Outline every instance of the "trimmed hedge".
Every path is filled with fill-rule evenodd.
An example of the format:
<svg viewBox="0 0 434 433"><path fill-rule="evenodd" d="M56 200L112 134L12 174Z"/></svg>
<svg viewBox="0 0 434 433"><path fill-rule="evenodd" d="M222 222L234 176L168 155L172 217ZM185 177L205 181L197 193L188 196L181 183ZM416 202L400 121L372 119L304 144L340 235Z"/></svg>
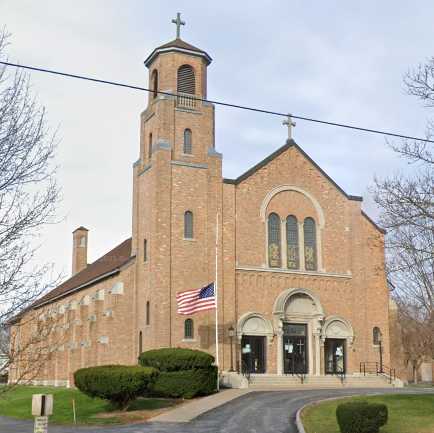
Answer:
<svg viewBox="0 0 434 433"><path fill-rule="evenodd" d="M363 401L358 402L351 402L339 404L336 410L336 414L337 420L341 433L378 433L381 426L386 425L388 418L388 410L386 404L370 403Z"/></svg>
<svg viewBox="0 0 434 433"><path fill-rule="evenodd" d="M200 350L196 350L180 348L163 348L144 352L139 357L139 364L144 367L152 367L157 369L161 372L169 372L185 370L202 369L206 369L212 366L214 360L213 356Z"/></svg>
<svg viewBox="0 0 434 433"><path fill-rule="evenodd" d="M160 374L150 388L151 392L156 395L164 397L178 398L180 397L188 399L201 395L207 395L216 391L217 373L217 367L211 365L210 367L202 369L162 372Z"/></svg>
<svg viewBox="0 0 434 433"><path fill-rule="evenodd" d="M74 381L77 388L85 394L91 397L98 397L109 400L114 406L121 409L125 409L132 400L139 396L144 394L155 380L159 374L156 369L148 367L116 365L108 365L79 369L74 374Z"/></svg>

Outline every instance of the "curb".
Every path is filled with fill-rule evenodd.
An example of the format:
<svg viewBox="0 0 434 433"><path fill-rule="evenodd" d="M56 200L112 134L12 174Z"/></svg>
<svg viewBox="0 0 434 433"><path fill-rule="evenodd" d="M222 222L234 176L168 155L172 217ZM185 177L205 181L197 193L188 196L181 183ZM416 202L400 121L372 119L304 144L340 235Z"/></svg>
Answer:
<svg viewBox="0 0 434 433"><path fill-rule="evenodd" d="M338 400L355 397L366 396L375 396L380 394L381 395L383 393L379 393L373 392L374 393L366 394L358 394L336 397L331 397L322 399L307 403L298 409L296 413L295 421L298 432L299 433L306 433L304 426L301 420L301 414L304 409L310 406L314 406L314 405L327 401Z"/></svg>

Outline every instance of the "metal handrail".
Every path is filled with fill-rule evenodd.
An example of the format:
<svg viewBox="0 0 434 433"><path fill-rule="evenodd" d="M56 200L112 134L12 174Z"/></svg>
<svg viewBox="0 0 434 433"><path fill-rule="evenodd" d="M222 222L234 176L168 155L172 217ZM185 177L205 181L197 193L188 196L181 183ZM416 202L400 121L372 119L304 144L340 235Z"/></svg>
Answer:
<svg viewBox="0 0 434 433"><path fill-rule="evenodd" d="M241 374L245 377L250 384L250 379L251 373L249 365L244 361L241 361Z"/></svg>
<svg viewBox="0 0 434 433"><path fill-rule="evenodd" d="M396 379L396 369L383 364L381 365L377 362L360 362L360 373L363 373L366 377L366 373L371 374L382 375L389 379L389 384Z"/></svg>
<svg viewBox="0 0 434 433"><path fill-rule="evenodd" d="M343 385L346 378L346 373L344 368L340 370L338 369L336 373L333 373L337 375L335 376L338 376L342 384Z"/></svg>

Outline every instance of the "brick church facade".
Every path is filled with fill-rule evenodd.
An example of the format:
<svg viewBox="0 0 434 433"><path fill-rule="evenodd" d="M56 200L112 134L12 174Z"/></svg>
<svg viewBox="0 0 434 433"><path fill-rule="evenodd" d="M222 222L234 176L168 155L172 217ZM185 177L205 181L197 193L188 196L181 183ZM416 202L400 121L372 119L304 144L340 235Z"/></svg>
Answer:
<svg viewBox="0 0 434 433"><path fill-rule="evenodd" d="M379 362L379 333L384 364L390 365L389 334L389 291L385 275L384 234L361 209L362 198L348 195L291 139L262 161L234 180L222 178L222 156L215 147L214 104L202 100L207 99L207 73L211 58L207 53L178 38L155 49L144 62L149 70L150 94L147 108L140 115L140 154L133 166L132 236L92 264L87 263L88 232L83 226L73 231L73 273L71 278L43 297L20 319L33 315L40 323L55 315L57 323L51 339L60 338L36 379L45 384L68 385L73 383L73 372L82 367L106 364L135 364L141 351L161 347L186 347L215 353L215 311L200 312L190 317L177 314L176 294L185 290L202 287L216 279L216 223L218 214L217 262L219 299L218 304L220 370L247 370L259 374L306 374L316 376L342 373L357 374L361 362ZM19 375L19 363L11 371L11 380ZM21 342L32 331L21 328Z"/></svg>

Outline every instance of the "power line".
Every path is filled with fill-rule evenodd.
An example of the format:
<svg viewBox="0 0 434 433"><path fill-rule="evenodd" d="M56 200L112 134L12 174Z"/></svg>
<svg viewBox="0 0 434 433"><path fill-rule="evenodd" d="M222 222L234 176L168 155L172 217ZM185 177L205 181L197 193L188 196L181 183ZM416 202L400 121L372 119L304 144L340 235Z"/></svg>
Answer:
<svg viewBox="0 0 434 433"><path fill-rule="evenodd" d="M188 97L194 100L210 103L221 106L240 109L255 112L283 117L290 116L295 119L354 130L365 132L378 134L400 138L413 140L430 143L434 143L432 140L410 136L379 130L367 128L346 124L322 120L286 113L268 110L259 108L240 105L213 100L206 99L195 96ZM124 83L105 80L74 74L58 71L13 63L0 61L0 64L28 70L47 73L61 76L89 81L101 84L106 84L126 88L169 96L176 97L176 93L157 91L143 87L131 85Z"/></svg>

